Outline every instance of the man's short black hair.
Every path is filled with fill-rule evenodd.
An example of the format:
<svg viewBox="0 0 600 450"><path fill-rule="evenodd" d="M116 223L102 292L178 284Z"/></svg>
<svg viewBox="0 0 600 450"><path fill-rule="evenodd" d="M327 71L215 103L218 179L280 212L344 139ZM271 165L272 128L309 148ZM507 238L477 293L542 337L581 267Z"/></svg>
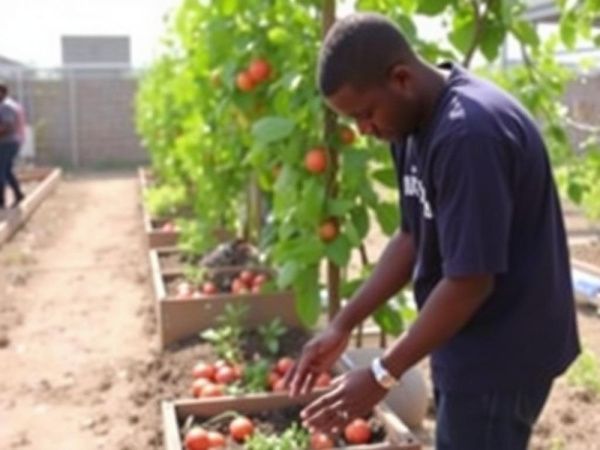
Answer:
<svg viewBox="0 0 600 450"><path fill-rule="evenodd" d="M8 89L7 85L2 82L0 82L0 94L3 95L7 95L8 93Z"/></svg>
<svg viewBox="0 0 600 450"><path fill-rule="evenodd" d="M407 62L415 58L415 54L399 28L394 22L384 16L374 13L356 13L338 20L331 28L325 38L319 56L317 80L320 91L326 97L333 95L345 84L349 84L356 88L364 88L375 84L385 79L387 72L393 64L400 62Z"/></svg>

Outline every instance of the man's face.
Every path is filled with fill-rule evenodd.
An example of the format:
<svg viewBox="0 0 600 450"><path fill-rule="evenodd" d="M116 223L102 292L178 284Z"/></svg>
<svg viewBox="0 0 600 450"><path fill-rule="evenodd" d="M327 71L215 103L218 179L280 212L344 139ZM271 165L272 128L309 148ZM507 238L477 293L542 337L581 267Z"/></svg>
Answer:
<svg viewBox="0 0 600 450"><path fill-rule="evenodd" d="M412 84L407 73L396 73L392 71L388 80L378 85L362 89L358 89L349 84L345 84L335 93L326 99L330 107L340 115L351 117L356 121L358 128L362 134L369 135L388 142L402 140L416 128L417 122L417 105Z"/></svg>

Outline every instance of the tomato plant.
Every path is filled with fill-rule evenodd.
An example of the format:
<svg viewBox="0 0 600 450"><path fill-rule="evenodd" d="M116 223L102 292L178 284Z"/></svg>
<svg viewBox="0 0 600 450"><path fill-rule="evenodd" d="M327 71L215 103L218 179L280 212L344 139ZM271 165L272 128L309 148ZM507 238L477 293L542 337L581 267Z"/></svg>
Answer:
<svg viewBox="0 0 600 450"><path fill-rule="evenodd" d="M297 296L297 312L306 324L315 324L322 310L320 267L324 259L345 270L353 252L364 251L363 242L374 225L390 236L398 229L397 179L385 146L356 136L348 124L339 120L326 130L324 108L314 83L315 63L321 38L322 2L250 1L231 0L215 3L184 0L169 22L164 51L142 80L137 105L138 128L152 157L153 168L164 182L178 187L173 192L184 192L194 216L194 225L182 225L182 237L199 253L216 243L215 228L231 230L259 243L268 261L278 269L278 288L292 288ZM595 144L591 144L584 160L574 162L565 127L565 111L557 100L572 75L556 62L555 51L559 41L572 49L580 38L600 40L591 25L598 18L599 2L560 2L561 16L559 34L543 40L533 25L521 18L526 5L523 0L500 0L483 4L466 0L357 0L355 8L382 12L397 21L414 48L430 62L452 59L470 67L479 61L477 71L516 95L540 121L555 166L561 170L560 183L566 194L600 213L600 191L595 182L600 171ZM375 312L374 318L384 331L397 334L404 328L405 299L399 298ZM524 57L521 65L496 71L503 46L509 38L516 41ZM417 20L426 17L441 21L445 39L426 38ZM367 263L361 276L348 279L348 271L342 270L342 291L348 298L370 271Z"/></svg>

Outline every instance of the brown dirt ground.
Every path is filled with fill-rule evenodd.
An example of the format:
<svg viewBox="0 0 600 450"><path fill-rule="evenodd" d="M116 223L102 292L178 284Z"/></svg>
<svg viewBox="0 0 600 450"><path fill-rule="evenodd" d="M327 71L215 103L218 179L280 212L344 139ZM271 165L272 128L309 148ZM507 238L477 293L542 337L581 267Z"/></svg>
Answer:
<svg viewBox="0 0 600 450"><path fill-rule="evenodd" d="M182 382L196 359L209 354L202 346L161 355L158 348L147 254L142 229L137 179L133 173L67 177L14 239L0 249L0 411L0 449L71 450L96 449L133 450L162 448L159 401L181 395L188 381ZM568 384L563 377L558 381L535 432L531 449L600 449L600 399ZM580 333L586 346L600 358L600 319L594 312L579 310ZM431 441L434 423L430 417L418 434L426 443ZM382 239L376 236L368 240L371 260L375 258L381 248ZM600 254L586 248L593 260L600 265Z"/></svg>

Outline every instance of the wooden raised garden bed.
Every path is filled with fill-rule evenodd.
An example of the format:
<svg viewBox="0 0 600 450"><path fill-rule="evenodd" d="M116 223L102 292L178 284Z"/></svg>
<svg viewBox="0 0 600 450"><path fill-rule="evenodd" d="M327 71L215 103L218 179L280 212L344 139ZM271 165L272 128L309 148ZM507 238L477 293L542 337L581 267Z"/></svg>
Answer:
<svg viewBox="0 0 600 450"><path fill-rule="evenodd" d="M163 347L196 334L214 325L215 317L224 313L226 305L243 305L248 306L247 327L262 325L278 316L287 327L302 327L296 312L294 296L289 292L248 292L235 294L230 292L216 292L208 294L194 289L184 292L179 288L186 278L182 270L174 269L162 270L158 250L150 250L150 259L160 333L161 343ZM256 274L268 278L274 276L268 269L257 267L226 267L207 271L212 276L215 272L217 276L232 279L245 269L250 269Z"/></svg>
<svg viewBox="0 0 600 450"><path fill-rule="evenodd" d="M151 177L147 169L141 167L137 169L140 187L140 192L142 200L142 212L144 231L147 237L149 249L173 246L176 245L179 235L173 219L158 219L152 218L145 205L144 200L146 192L152 184Z"/></svg>
<svg viewBox="0 0 600 450"><path fill-rule="evenodd" d="M17 174L20 181L24 183L35 182L36 185L31 192L27 192L24 200L15 208L5 210L1 213L0 222L0 245L7 241L29 218L45 199L50 195L61 179L62 173L61 169L57 168L34 168L32 169L27 169Z"/></svg>
<svg viewBox="0 0 600 450"><path fill-rule="evenodd" d="M220 432L226 436L227 443L224 448L241 450L245 448L243 444L233 440L227 433L231 419L225 418L224 423L208 425L206 421L229 411L233 411L249 418L254 422L255 428L271 435L275 434L279 435L293 423L297 421L300 409L323 393L320 391L307 396L292 399L285 393L254 394L235 397L231 396L207 399L167 401L162 404L165 450L185 450L184 437L191 422L200 425L204 424L207 429ZM371 438L365 444L349 445L340 438L334 439L334 449L345 448L356 450L419 450L422 446L397 416L384 404L380 404L374 410L369 422L372 432Z"/></svg>

